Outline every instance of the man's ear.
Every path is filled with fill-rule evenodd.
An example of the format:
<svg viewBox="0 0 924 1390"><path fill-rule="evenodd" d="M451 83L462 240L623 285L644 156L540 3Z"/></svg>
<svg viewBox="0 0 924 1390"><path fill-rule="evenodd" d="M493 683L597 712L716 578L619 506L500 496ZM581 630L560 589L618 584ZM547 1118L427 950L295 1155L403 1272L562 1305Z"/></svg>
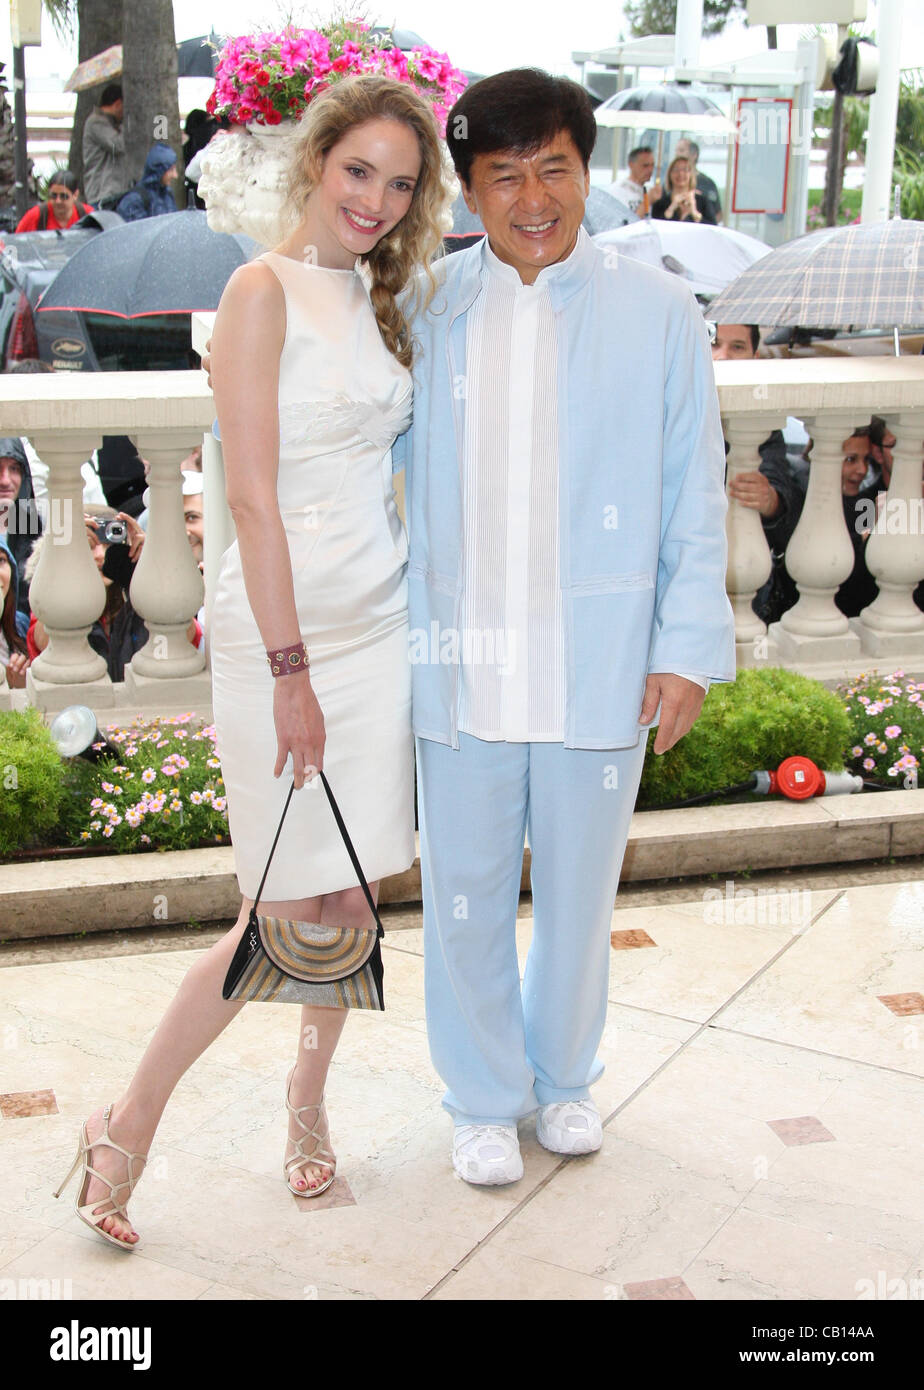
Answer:
<svg viewBox="0 0 924 1390"><path fill-rule="evenodd" d="M471 213L479 216L477 205L470 186L463 181L460 176L459 180L461 192L466 206Z"/></svg>
<svg viewBox="0 0 924 1390"><path fill-rule="evenodd" d="M591 183L589 166L584 169L584 181L585 201L589 194Z"/></svg>

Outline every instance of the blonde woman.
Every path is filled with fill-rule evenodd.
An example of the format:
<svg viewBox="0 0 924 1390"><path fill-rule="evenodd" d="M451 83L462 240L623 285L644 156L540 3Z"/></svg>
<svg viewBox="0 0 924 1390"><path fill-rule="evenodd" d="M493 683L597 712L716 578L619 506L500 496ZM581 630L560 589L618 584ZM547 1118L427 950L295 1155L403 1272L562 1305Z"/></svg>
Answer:
<svg viewBox="0 0 924 1390"><path fill-rule="evenodd" d="M708 202L695 186L695 175L689 159L684 156L676 156L669 165L666 174L666 192L652 205L651 212L652 218L715 225L715 215Z"/></svg>
<svg viewBox="0 0 924 1390"><path fill-rule="evenodd" d="M438 251L447 193L438 131L429 104L407 85L366 75L338 83L310 105L297 134L290 187L294 226L281 244L234 272L219 305L211 347L211 365L236 542L226 552L217 582L210 638L215 715L242 906L236 925L192 966L120 1101L95 1112L81 1129L78 1215L111 1242L129 1250L139 1240L125 1208L165 1105L178 1080L243 1006L222 1000L222 984L249 913L289 786L302 789L291 803L259 906L266 914L335 925L366 925L370 914L327 804L312 771L324 767L374 894L382 877L405 870L414 860L413 771L405 573L407 548L391 485L390 446L409 421L412 405L410 335L396 296ZM287 1184L295 1195L316 1196L333 1182L335 1167L323 1101L326 1074L347 1014L343 1009L303 1009L295 1063L286 1085L290 1132L283 1165Z"/></svg>

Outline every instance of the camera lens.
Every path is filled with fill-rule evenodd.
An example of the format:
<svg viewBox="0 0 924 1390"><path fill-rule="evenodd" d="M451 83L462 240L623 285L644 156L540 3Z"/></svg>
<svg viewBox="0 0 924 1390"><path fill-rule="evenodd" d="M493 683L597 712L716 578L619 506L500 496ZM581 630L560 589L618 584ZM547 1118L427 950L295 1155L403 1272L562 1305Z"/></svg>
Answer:
<svg viewBox="0 0 924 1390"><path fill-rule="evenodd" d="M108 543L117 544L125 543L127 536L127 527L125 522L117 519L108 522L105 528L105 538Z"/></svg>

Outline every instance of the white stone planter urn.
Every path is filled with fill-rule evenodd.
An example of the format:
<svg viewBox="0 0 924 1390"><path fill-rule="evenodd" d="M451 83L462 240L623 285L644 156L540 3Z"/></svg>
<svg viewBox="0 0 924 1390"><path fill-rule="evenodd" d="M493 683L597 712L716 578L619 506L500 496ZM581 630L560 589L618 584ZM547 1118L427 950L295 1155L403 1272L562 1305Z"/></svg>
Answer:
<svg viewBox="0 0 924 1390"><path fill-rule="evenodd" d="M286 183L294 138L298 125L297 120L284 120L276 126L251 125L217 133L201 156L201 175L198 185L199 196L206 202L208 226L216 233L245 233L266 248L271 248L284 238L290 225L283 213Z"/></svg>

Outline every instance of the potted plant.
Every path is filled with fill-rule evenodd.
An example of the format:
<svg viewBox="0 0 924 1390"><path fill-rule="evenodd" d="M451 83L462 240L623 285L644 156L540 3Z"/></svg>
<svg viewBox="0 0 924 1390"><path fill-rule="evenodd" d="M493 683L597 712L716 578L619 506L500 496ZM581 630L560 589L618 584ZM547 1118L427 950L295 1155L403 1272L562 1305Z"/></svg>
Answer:
<svg viewBox="0 0 924 1390"><path fill-rule="evenodd" d="M218 133L204 152L198 191L206 204L209 226L217 232L244 232L265 246L272 246L284 233L281 218L290 141L298 122L312 100L335 83L355 74L378 73L413 85L431 100L441 134L450 108L467 81L446 55L421 45L406 53L374 34L362 19L339 19L318 29L302 29L290 24L277 33L269 31L232 38L222 47L215 75L215 87L206 104L209 113L232 121L231 130Z"/></svg>

